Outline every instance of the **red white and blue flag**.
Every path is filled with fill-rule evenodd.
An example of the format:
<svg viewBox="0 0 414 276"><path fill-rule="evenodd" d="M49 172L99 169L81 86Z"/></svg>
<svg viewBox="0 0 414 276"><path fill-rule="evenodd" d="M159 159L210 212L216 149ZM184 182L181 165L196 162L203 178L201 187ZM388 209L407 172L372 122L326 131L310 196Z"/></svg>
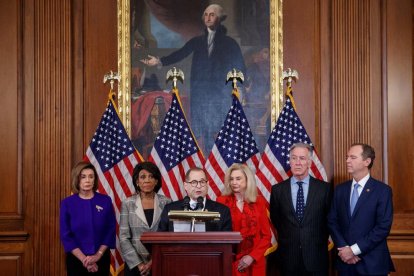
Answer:
<svg viewBox="0 0 414 276"><path fill-rule="evenodd" d="M115 211L117 223L117 230L116 249L111 251L111 275L117 275L123 263L123 260L120 253L119 240L119 223L121 203L125 198L131 196L135 191L132 182L132 173L135 166L142 161L142 157L136 150L129 138L127 133L120 119L112 97L114 95L111 90L107 107L96 130L87 150L84 159L94 165L98 174L99 184L98 192L111 196Z"/></svg>
<svg viewBox="0 0 414 276"><path fill-rule="evenodd" d="M234 163L246 163L252 170L255 173L260 161L260 154L258 148L239 99L237 90L234 90L232 96L233 98L231 107L219 132L212 150L205 164L205 168L209 177L210 187L208 196L214 201L218 195L219 196L224 188L224 176L227 169Z"/></svg>
<svg viewBox="0 0 414 276"><path fill-rule="evenodd" d="M185 174L191 167L198 167L202 168L205 162L204 157L195 139L191 129L186 119L177 90L172 90L172 100L171 105L164 119L160 132L155 141L150 155L149 160L155 163L161 171L163 182L162 190L163 194L175 201L183 198L186 194L182 184L185 180Z"/></svg>
<svg viewBox="0 0 414 276"><path fill-rule="evenodd" d="M289 148L295 143L305 143L313 146L312 142L295 110L294 105L293 98L291 94L291 88L288 88L286 101L275 126L272 131L262 155L258 170L256 172L258 188L269 202L270 198L271 186L289 178L292 174L290 169L289 160ZM322 180L327 181L327 176L324 168L315 150L312 158L312 162L310 170L310 174L316 178Z"/></svg>

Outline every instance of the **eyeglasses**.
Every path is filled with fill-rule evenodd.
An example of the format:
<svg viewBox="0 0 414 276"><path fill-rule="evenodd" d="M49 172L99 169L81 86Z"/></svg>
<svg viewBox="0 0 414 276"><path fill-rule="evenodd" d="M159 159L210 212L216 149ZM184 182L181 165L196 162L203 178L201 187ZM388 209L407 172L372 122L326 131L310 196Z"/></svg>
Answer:
<svg viewBox="0 0 414 276"><path fill-rule="evenodd" d="M188 183L193 187L197 187L199 183L201 188L202 187L206 186L206 185L208 181L203 179L199 181L195 180L188 182L186 180L186 183Z"/></svg>

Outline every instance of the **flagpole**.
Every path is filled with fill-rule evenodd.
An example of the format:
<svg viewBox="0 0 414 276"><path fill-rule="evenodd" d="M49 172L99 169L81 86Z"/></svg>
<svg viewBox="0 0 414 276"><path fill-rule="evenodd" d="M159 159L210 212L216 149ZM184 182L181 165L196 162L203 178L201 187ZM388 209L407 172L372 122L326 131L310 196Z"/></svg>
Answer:
<svg viewBox="0 0 414 276"><path fill-rule="evenodd" d="M232 70L227 73L226 83L229 83L227 82L232 81L233 91L232 89L232 94L235 95L240 101L240 94L237 85L237 81L239 81L241 83L245 82L244 81L244 76L242 72L237 70L238 69L233 68Z"/></svg>
<svg viewBox="0 0 414 276"><path fill-rule="evenodd" d="M296 106L293 98L292 89L292 81L298 82L296 81L299 79L299 75L297 71L297 70L289 68L287 70L283 71L282 76L283 80L286 80L287 89L286 96L289 97L292 103L292 105L295 111L296 111Z"/></svg>
<svg viewBox="0 0 414 276"><path fill-rule="evenodd" d="M113 104L117 112L119 117L121 118L117 105L115 103L115 97L116 95L114 91L113 92L115 80L116 81L119 83L120 79L120 75L116 72L113 72L111 69L111 71L104 75L103 82L105 85L109 80L110 86L110 90L108 96L108 101L112 101ZM126 128L127 133L129 134L129 130Z"/></svg>

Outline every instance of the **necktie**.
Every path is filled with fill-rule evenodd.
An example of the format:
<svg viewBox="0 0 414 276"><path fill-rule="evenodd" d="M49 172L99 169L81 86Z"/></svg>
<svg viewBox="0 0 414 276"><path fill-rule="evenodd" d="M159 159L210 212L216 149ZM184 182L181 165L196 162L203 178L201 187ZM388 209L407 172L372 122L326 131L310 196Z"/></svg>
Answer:
<svg viewBox="0 0 414 276"><path fill-rule="evenodd" d="M214 33L210 32L208 34L208 55L210 56L211 53L213 48L213 43Z"/></svg>
<svg viewBox="0 0 414 276"><path fill-rule="evenodd" d="M357 182L354 186L352 194L350 203L350 207L351 215L352 215L357 202L359 197L358 188L360 186Z"/></svg>
<svg viewBox="0 0 414 276"><path fill-rule="evenodd" d="M296 214L299 221L302 222L302 221L304 214L305 205L304 198L303 185L302 187L303 182L299 181L297 183L299 187L297 194L296 209Z"/></svg>

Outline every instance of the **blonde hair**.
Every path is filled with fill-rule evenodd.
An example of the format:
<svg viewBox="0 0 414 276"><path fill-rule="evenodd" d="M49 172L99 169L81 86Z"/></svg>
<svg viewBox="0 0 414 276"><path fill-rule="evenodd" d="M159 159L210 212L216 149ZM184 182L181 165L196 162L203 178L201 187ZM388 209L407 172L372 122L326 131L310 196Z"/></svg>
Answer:
<svg viewBox="0 0 414 276"><path fill-rule="evenodd" d="M252 171L251 170L247 165L236 163L235 163L230 166L226 172L224 182L224 189L222 193L222 195L232 195L233 191L230 186L230 177L232 172L237 170L242 171L246 179L246 190L244 194L244 200L248 203L256 202L257 197L258 193L257 188L256 181Z"/></svg>
<svg viewBox="0 0 414 276"><path fill-rule="evenodd" d="M82 171L86 169L90 169L93 170L94 174L94 179L93 192L97 191L98 187L98 176L95 168L91 163L84 161L82 161L77 164L76 164L72 170L71 174L72 182L72 192L75 193L79 193L79 189L80 177Z"/></svg>

